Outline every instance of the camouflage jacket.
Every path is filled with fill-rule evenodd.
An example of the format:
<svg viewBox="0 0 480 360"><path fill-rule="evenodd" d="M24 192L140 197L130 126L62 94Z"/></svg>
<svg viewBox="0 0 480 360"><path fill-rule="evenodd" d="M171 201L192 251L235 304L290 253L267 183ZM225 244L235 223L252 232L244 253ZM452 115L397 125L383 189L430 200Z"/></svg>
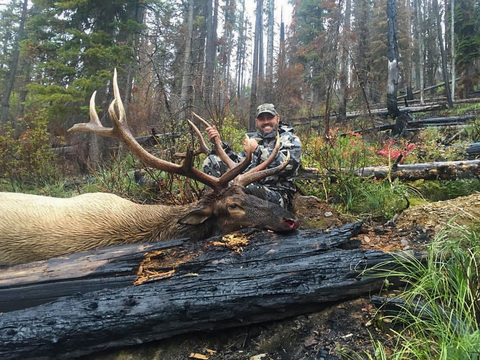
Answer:
<svg viewBox="0 0 480 360"><path fill-rule="evenodd" d="M280 136L280 148L276 158L269 167L270 168L280 165L286 158L289 151L290 153L290 160L288 165L281 172L258 181L258 184L266 186L273 190L285 191L292 197L296 190L294 181L298 171L301 162L302 152L300 139L296 136L293 128L285 125L280 125L278 132ZM266 160L271 153L275 146L277 131L274 131L264 136L258 132L254 133L248 133L249 137L255 139L258 144L258 148L253 152L252 161L246 171ZM239 162L244 159L246 155L245 151L235 154L228 145L224 144L225 151L233 161Z"/></svg>

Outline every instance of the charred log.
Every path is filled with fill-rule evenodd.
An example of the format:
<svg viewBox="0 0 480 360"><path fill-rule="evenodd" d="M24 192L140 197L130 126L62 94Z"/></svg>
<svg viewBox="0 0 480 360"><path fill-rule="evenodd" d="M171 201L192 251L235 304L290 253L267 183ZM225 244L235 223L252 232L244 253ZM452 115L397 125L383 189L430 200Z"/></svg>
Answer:
<svg viewBox="0 0 480 360"><path fill-rule="evenodd" d="M78 253L67 256L55 258L48 260L0 268L0 312L6 312L35 306L55 300L60 297L104 289L112 289L124 287L132 284L136 278L139 265L147 252L156 252L178 247L183 244L183 239L156 243L127 245L108 247L93 251Z"/></svg>
<svg viewBox="0 0 480 360"><path fill-rule="evenodd" d="M470 159L474 159L480 157L480 143L478 142L476 143L474 143L470 144L466 151L467 153L467 157Z"/></svg>
<svg viewBox="0 0 480 360"><path fill-rule="evenodd" d="M386 179L389 175L393 179L398 178L406 181L410 181L422 179L427 180L450 180L480 178L480 160L466 160L464 161L458 161L438 162L411 164L397 164L390 168L387 166L366 167L355 171L357 176L364 177L374 177L377 179ZM314 168L302 168L299 173L299 179L314 180L329 177L336 177L335 172L332 171L327 174L323 174Z"/></svg>
<svg viewBox="0 0 480 360"><path fill-rule="evenodd" d="M407 302L406 300L399 298L390 298L373 295L370 302L390 316L396 316L404 322L414 322L416 317L426 320L430 320L440 316L444 319L445 323L448 323L453 331L460 336L464 336L467 334L472 334L474 330L468 325L457 318L456 314L448 312L439 306L434 307L430 304L417 300Z"/></svg>
<svg viewBox="0 0 480 360"><path fill-rule="evenodd" d="M476 118L474 115L468 115L464 116L445 117L435 118L427 118L425 119L408 121L408 126L414 128L418 127L439 126L445 126L460 125L468 123L467 122Z"/></svg>
<svg viewBox="0 0 480 360"><path fill-rule="evenodd" d="M159 279L136 286L131 285L118 289L106 289L60 298L50 303L27 309L5 313L0 316L0 355L1 359L28 358L69 358L115 347L147 342L189 332L225 328L284 318L300 314L326 303L351 298L374 291L381 287L383 280L360 276L361 271L390 259L392 255L378 251L357 249L346 250L362 226L358 222L327 231L305 230L289 235L281 235L263 232L250 235L249 243L233 249L221 243L221 239L211 239L184 253L180 251L178 264L165 262L163 250L141 266L150 273L164 274ZM81 278L62 279L57 284L73 283ZM93 266L91 270L92 276L103 267ZM168 255L175 257L175 250Z"/></svg>

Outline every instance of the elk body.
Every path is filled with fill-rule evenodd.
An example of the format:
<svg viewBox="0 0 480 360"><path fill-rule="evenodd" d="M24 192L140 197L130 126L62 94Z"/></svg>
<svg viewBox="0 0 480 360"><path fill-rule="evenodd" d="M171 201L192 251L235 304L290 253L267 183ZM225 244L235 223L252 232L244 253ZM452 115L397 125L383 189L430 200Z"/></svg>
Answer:
<svg viewBox="0 0 480 360"><path fill-rule="evenodd" d="M127 127L125 112L119 94L115 73L113 82L115 99L110 106L109 113L114 124L113 128L102 127L94 108L94 93L90 105L90 122L76 125L69 131L90 131L103 136L113 137L125 143L129 148L144 164L169 172L185 176L200 181L214 190L197 202L182 206L140 205L112 194L104 193L85 194L66 199L15 193L0 193L0 265L14 264L46 259L75 252L91 250L106 246L181 238L202 239L250 227L269 229L275 231L289 231L298 228L298 223L294 215L277 205L245 193L245 185L282 170L289 161L275 168L266 168L275 159L279 144L268 160L244 174L241 174L249 164L253 149L249 149L246 159L240 164L233 163L222 149L220 139L216 139L216 151L231 169L218 179L210 176L193 167L193 158L197 152L188 151L182 164L171 163L155 157L142 148L135 140ZM206 146L198 129L190 123L199 137L201 151L205 151Z"/></svg>

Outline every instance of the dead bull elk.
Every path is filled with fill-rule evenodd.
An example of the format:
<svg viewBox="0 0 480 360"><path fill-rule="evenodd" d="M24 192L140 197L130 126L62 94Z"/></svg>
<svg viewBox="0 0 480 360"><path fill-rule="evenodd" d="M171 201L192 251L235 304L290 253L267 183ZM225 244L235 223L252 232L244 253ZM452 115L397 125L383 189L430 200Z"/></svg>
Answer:
<svg viewBox="0 0 480 360"><path fill-rule="evenodd" d="M180 206L140 205L109 193L89 193L65 199L15 193L0 193L0 264L15 264L45 259L70 253L89 250L112 245L168 240L178 238L200 239L228 233L247 227L263 228L275 231L287 231L296 229L299 225L294 215L279 206L245 193L245 186L253 182L282 170L288 164L288 159L282 164L274 168L266 168L274 160L279 147L278 138L276 149L266 161L242 175L251 161L253 149L249 149L246 159L238 164L232 161L223 150L219 138L216 144L216 151L229 168L228 172L219 178L213 177L193 167L193 158L201 151L208 151L200 131L189 121L199 138L200 150L188 150L181 165L160 159L145 150L136 142L127 125L125 112L119 93L115 71L113 80L114 88L114 98L109 108L109 114L114 124L112 128L107 128L102 125L95 110L95 92L90 100L90 123L75 124L69 131L76 132L80 131L93 132L101 136L112 137L122 141L145 165L171 173L185 176L203 183L213 190L197 202Z"/></svg>

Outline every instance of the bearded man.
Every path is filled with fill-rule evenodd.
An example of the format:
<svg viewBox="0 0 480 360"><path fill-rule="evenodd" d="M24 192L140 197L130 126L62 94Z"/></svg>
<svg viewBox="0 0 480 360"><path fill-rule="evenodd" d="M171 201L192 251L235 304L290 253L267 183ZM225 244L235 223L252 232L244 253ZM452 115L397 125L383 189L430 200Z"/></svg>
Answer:
<svg viewBox="0 0 480 360"><path fill-rule="evenodd" d="M266 103L258 106L256 113L256 124L257 132L250 135L249 139L245 141L244 150L236 155L226 143L222 142L224 150L233 161L239 162L245 158L247 146L253 146L254 150L251 164L246 171L266 160L275 147L277 132L280 138L280 149L274 161L270 164L269 168L280 165L287 157L288 152L290 152L290 160L287 166L279 173L248 185L246 189L247 193L277 204L286 209L291 210L294 195L296 191L295 180L301 160L302 152L300 139L296 136L293 128L280 123L280 116L273 104ZM203 166L203 171L213 176L219 177L229 169L213 151L205 160ZM214 125L206 129L210 141L214 142L216 137L221 137Z"/></svg>

